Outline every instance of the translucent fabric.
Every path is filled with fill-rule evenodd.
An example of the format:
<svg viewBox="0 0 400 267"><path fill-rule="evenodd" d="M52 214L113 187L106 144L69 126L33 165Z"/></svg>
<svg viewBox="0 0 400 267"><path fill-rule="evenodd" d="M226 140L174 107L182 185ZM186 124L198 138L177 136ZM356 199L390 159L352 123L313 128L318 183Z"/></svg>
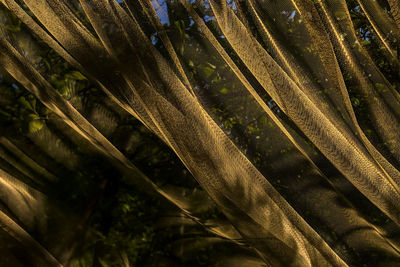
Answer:
<svg viewBox="0 0 400 267"><path fill-rule="evenodd" d="M207 225L194 216L196 205L192 205L175 187L161 187L142 173L107 136L112 129L114 121L101 106L97 107L101 115L93 117L80 111L79 103L55 90L39 67L41 58L32 56L3 27L0 40L1 65L12 77L40 100L81 143L104 156L136 185L172 204L216 235L241 246L249 246L255 253L242 264L277 266L340 266L370 264L381 266L396 266L400 261L399 244L400 206L400 110L398 44L400 40L399 5L395 0L370 1L320 0L180 0L170 1L56 0L2 0L3 5L13 13L33 34L100 87L109 101L141 122L171 148L228 220L216 226ZM44 197L1 170L1 201L13 215L0 214L3 229L23 244L36 241L28 233L33 231L28 225L40 225L41 220L36 220ZM49 242L42 246L38 245L33 255L52 264L65 264L62 254ZM52 175L34 159L16 156L51 181ZM70 169L74 169L74 156L48 151L55 158L70 157ZM357 14L363 16L366 26L357 25ZM10 147L14 144L2 138L1 145ZM23 207L20 198L28 198Z"/></svg>

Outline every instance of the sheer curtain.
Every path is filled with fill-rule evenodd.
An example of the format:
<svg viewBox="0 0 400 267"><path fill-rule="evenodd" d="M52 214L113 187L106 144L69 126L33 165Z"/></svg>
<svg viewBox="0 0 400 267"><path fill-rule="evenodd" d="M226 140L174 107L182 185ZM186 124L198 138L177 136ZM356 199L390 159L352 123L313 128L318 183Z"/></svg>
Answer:
<svg viewBox="0 0 400 267"><path fill-rule="evenodd" d="M90 79L96 81L111 101L141 122L173 150L229 221L229 226L218 230L217 234L233 241L239 238L253 249L264 263L271 266L342 266L374 263L383 267L399 264L400 182L400 141L399 128L400 104L398 75L399 5L397 1L293 0L204 0L156 1L68 0L24 1L2 0L3 4L40 39ZM161 196L190 215L190 209L170 191L160 187L140 172L112 142L81 113L74 103L57 92L15 39L11 38L3 26L0 43L1 65L14 78L64 121L78 136L116 165L139 186ZM19 240L26 240L26 231L5 215L1 215L4 228ZM11 186L9 180L2 175L3 188ZM41 248L50 262L55 260L45 248ZM366 25L360 26L357 14L361 15ZM372 42L379 46L375 50L368 44ZM38 199L34 193L28 193L34 199Z"/></svg>

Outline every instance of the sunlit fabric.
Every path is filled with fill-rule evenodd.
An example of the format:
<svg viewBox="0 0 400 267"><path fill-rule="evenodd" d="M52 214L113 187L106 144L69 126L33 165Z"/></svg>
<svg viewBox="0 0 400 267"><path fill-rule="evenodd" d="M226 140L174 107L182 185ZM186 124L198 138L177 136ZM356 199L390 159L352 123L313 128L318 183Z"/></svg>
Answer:
<svg viewBox="0 0 400 267"><path fill-rule="evenodd" d="M209 232L216 238L243 248L243 255L236 260L226 255L225 266L374 266L397 266L400 262L400 110L399 79L400 5L396 0L213 0L127 1L99 0L2 0L3 5L25 25L26 29L22 34L9 33L6 19L2 20L0 39L1 67L52 112L55 125L88 151L104 156L136 186L170 204ZM2 159L12 152L18 160L10 165L30 166L38 175L36 187L0 168L0 205L1 238L11 238L20 245L32 247L30 258L45 265L68 265L73 257L73 236L63 244L46 238L46 219L61 209L40 192L42 178L48 183L57 179L39 160L28 156L6 137L0 137ZM144 175L110 137L119 123L107 106L115 105L119 110L138 120L173 150L210 198L196 195L197 203L175 186L159 186L152 178ZM76 92L79 88L71 81L63 92L57 91L41 67L42 58L35 50L31 36L42 41L71 65L100 87L108 104L91 106L90 112L85 112ZM54 134L36 119L29 139L56 162L68 158L65 168L72 170L79 164L80 155L54 139ZM208 224L196 216L201 204L216 205L227 219ZM84 223L84 212L73 218L75 226ZM358 16L362 16L366 24L360 25ZM57 229L59 233L67 233L69 229ZM56 220L64 220L62 215L57 213Z"/></svg>

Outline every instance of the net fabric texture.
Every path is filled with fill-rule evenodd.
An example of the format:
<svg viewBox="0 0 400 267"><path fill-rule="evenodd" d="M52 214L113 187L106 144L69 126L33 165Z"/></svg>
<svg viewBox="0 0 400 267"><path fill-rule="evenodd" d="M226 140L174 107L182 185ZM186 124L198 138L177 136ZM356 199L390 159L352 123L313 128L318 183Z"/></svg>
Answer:
<svg viewBox="0 0 400 267"><path fill-rule="evenodd" d="M392 75L383 67L383 63L398 71L399 5L397 1L291 0L185 1L132 1L92 0L68 1L64 0L26 1L2 0L3 5L19 18L31 31L73 66L98 83L110 100L121 109L139 120L173 150L229 221L229 230L214 231L220 236L235 241L238 237L255 250L260 259L269 266L342 266L373 262L382 266L399 264L400 182L400 120L400 102L398 77ZM139 186L162 197L190 215L190 208L170 190L158 187L153 181L141 173L107 137L107 132L80 111L73 102L58 93L17 43L3 29L0 41L1 65L6 71L60 118L84 142L113 162ZM21 215L0 215L5 229L22 242L33 242L19 222L34 219L23 211L26 207L18 207L18 198L31 197L30 205L45 202L42 197L26 189L6 173L0 173L2 186L10 195L6 204L12 210L20 210ZM362 36L354 14L363 14L371 37ZM48 250L35 243L40 254L51 263L58 262ZM366 45L372 37L379 46L377 53Z"/></svg>

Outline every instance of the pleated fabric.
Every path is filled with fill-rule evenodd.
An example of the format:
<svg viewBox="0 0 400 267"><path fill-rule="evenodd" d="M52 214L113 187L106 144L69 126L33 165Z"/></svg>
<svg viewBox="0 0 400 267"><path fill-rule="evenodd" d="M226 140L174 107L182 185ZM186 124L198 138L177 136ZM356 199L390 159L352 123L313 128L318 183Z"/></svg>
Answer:
<svg viewBox="0 0 400 267"><path fill-rule="evenodd" d="M399 5L397 1L341 0L179 0L162 1L64 0L2 0L3 4L38 38L99 86L114 105L137 119L172 149L228 220L219 229L203 224L217 235L233 242L239 240L256 252L260 264L271 266L359 266L363 265L394 266L400 263L400 171L400 101L398 80L383 70L384 63L399 72L398 45L400 34ZM101 106L98 120L83 113L73 101L57 92L42 72L35 67L35 59L30 59L3 28L0 39L1 66L50 110L83 142L93 150L107 158L139 187L160 197L190 215L193 208L172 189L159 187L139 170L107 137L115 123ZM40 213L51 213L40 208L46 205L46 198L5 171L0 170L0 196L7 199L4 203L14 214L1 211L0 218L3 229L22 244L35 247L32 256L51 264L63 264L68 256L50 242L38 244L29 225L41 226ZM369 37L361 36L354 13L362 14L370 32ZM35 167L40 175L51 181L55 177L26 157L19 156L20 160ZM379 55L373 54L366 44L372 37L379 46ZM6 139L1 139L1 146L16 146ZM56 154L60 157L70 157L72 170L74 156Z"/></svg>

